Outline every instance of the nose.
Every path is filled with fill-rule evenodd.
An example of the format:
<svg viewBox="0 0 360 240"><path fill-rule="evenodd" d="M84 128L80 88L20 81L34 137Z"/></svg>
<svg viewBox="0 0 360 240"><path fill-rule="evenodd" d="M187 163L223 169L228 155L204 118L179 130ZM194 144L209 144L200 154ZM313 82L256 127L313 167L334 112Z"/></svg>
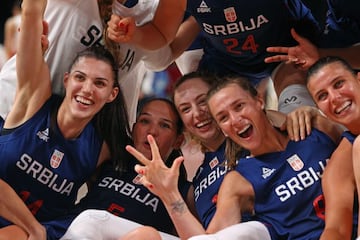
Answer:
<svg viewBox="0 0 360 240"><path fill-rule="evenodd" d="M329 96L332 103L336 103L341 97L341 96L340 92L336 90L331 90L333 91L329 91Z"/></svg>
<svg viewBox="0 0 360 240"><path fill-rule="evenodd" d="M147 133L152 135L154 138L158 136L159 132L159 128L158 126L154 124L150 124L148 127Z"/></svg>
<svg viewBox="0 0 360 240"><path fill-rule="evenodd" d="M83 82L82 89L83 92L88 94L91 95L93 91L93 84L91 80L89 79L87 79Z"/></svg>
<svg viewBox="0 0 360 240"><path fill-rule="evenodd" d="M194 116L195 118L199 118L199 117L203 116L206 111L201 107L197 106L196 106L192 109L194 109Z"/></svg>

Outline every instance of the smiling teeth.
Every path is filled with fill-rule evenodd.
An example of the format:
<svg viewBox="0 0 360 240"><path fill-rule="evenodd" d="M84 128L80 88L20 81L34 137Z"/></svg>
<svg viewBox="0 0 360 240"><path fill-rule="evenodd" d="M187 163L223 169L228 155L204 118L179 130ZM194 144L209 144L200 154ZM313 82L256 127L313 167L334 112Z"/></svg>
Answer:
<svg viewBox="0 0 360 240"><path fill-rule="evenodd" d="M83 104L90 105L92 102L89 100L80 96L77 96L76 98L76 102L77 100L78 102Z"/></svg>
<svg viewBox="0 0 360 240"><path fill-rule="evenodd" d="M198 128L200 128L210 123L211 121L212 120L207 120L202 122L201 122L195 126Z"/></svg>
<svg viewBox="0 0 360 240"><path fill-rule="evenodd" d="M339 114L345 109L352 104L351 103L350 101L347 101L343 103L341 107L335 110L335 113L338 114Z"/></svg>
<svg viewBox="0 0 360 240"><path fill-rule="evenodd" d="M247 131L250 127L250 123L249 125L245 126L243 129L238 132L238 135L240 135Z"/></svg>

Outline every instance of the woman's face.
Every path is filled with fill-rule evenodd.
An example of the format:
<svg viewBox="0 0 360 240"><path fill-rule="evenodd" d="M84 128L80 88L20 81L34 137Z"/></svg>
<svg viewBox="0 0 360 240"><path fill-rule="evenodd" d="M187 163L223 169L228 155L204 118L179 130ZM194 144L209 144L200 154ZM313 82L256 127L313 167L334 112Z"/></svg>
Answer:
<svg viewBox="0 0 360 240"><path fill-rule="evenodd" d="M264 101L260 98L251 96L248 92L244 90L235 83L231 83L214 94L211 97L208 102L210 110L217 123L224 133L226 135L230 138L237 144L251 151L260 147L262 142L263 136L262 134L265 133L264 122L268 120L263 110L264 106Z"/></svg>
<svg viewBox="0 0 360 240"><path fill-rule="evenodd" d="M355 77L339 63L335 62L325 66L312 75L309 79L307 86L315 102L321 111L328 117L334 121L342 124L346 127L350 129L360 119L360 85L359 76Z"/></svg>
<svg viewBox="0 0 360 240"><path fill-rule="evenodd" d="M199 78L195 78L191 79L188 79L177 88L174 93L174 102L183 122L186 129L189 133L197 138L202 142L208 142L217 138L221 133L216 124L216 123L211 116L208 110L207 103L206 99L209 88L208 84Z"/></svg>
<svg viewBox="0 0 360 240"><path fill-rule="evenodd" d="M113 73L110 65L103 61L88 57L82 57L74 64L70 73L65 74L64 83L66 90L65 102L68 103L71 114L76 118L92 118L97 113L98 113L105 104L114 100L118 94L119 88L113 88L114 82Z"/></svg>
<svg viewBox="0 0 360 240"><path fill-rule="evenodd" d="M169 104L163 101L159 100L155 100L145 104L136 122L133 127L133 133L134 147L150 160L152 158L151 153L151 149L147 139L147 135L151 134L155 139L159 149L162 159L167 159L171 152L175 149L179 148L183 140L183 135L177 133L177 124L179 120L176 114Z"/></svg>

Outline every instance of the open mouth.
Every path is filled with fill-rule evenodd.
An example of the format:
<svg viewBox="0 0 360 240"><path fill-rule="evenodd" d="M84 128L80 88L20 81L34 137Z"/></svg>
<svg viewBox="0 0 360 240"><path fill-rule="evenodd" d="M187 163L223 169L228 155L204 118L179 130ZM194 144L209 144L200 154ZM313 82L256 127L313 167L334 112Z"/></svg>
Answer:
<svg viewBox="0 0 360 240"><path fill-rule="evenodd" d="M340 114L348 109L349 109L352 104L352 102L350 101L345 101L340 107L336 108L334 112L336 112L334 113L338 115Z"/></svg>
<svg viewBox="0 0 360 240"><path fill-rule="evenodd" d="M203 121L195 125L197 129L198 128L201 128L208 125L212 123L212 120L210 119Z"/></svg>
<svg viewBox="0 0 360 240"><path fill-rule="evenodd" d="M88 105L87 106L92 104L92 100L91 102L90 100L80 96L76 96L75 100L79 103L80 103L84 105Z"/></svg>
<svg viewBox="0 0 360 240"><path fill-rule="evenodd" d="M242 138L247 138L252 134L253 130L253 126L249 124L250 125L248 125L240 131L238 132L238 136Z"/></svg>

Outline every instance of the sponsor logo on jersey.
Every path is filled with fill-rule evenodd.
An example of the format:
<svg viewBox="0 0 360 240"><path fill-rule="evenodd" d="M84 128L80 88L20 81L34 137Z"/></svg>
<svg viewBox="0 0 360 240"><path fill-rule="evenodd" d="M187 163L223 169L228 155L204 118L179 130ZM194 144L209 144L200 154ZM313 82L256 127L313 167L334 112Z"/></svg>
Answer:
<svg viewBox="0 0 360 240"><path fill-rule="evenodd" d="M55 169L58 168L63 158L64 154L64 153L60 151L55 149L51 157L50 162L50 166Z"/></svg>
<svg viewBox="0 0 360 240"><path fill-rule="evenodd" d="M290 97L285 99L284 102L286 104L288 104L293 103L297 101L297 97L296 96L292 96Z"/></svg>
<svg viewBox="0 0 360 240"><path fill-rule="evenodd" d="M206 1L202 1L200 5L197 9L197 12L200 13L211 13L211 8L209 8L205 2Z"/></svg>
<svg viewBox="0 0 360 240"><path fill-rule="evenodd" d="M217 157L216 157L212 159L209 164L210 168L212 169L218 165L219 163L219 161Z"/></svg>
<svg viewBox="0 0 360 240"><path fill-rule="evenodd" d="M275 171L275 169L272 169L264 167L262 169L262 177L265 179L271 176Z"/></svg>
<svg viewBox="0 0 360 240"><path fill-rule="evenodd" d="M294 155L287 159L287 161L290 165L294 171L299 171L303 169L304 165L303 161L300 158L297 154L294 154Z"/></svg>
<svg viewBox="0 0 360 240"><path fill-rule="evenodd" d="M225 9L224 10L225 19L229 22L234 22L238 19L237 18L236 12L234 7L230 7Z"/></svg>
<svg viewBox="0 0 360 240"><path fill-rule="evenodd" d="M49 138L49 130L47 127L45 130L37 132L37 134L36 134L39 138L40 139L46 142L48 142Z"/></svg>

